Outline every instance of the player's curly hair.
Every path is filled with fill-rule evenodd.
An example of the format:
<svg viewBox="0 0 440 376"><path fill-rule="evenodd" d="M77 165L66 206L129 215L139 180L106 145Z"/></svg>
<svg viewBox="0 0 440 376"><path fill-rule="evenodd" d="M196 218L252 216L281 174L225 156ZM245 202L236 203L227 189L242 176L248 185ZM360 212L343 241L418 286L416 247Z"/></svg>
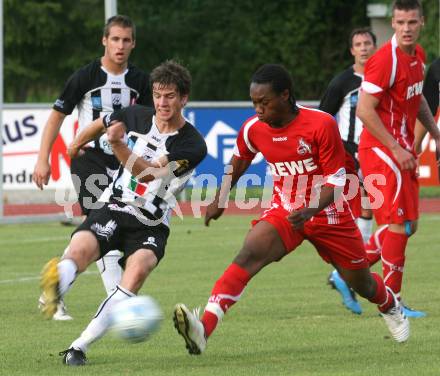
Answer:
<svg viewBox="0 0 440 376"><path fill-rule="evenodd" d="M136 28L134 23L128 16L122 15L116 15L109 18L106 23L103 30L103 35L106 39L109 36L110 32L110 28L114 26L119 26L123 28L128 28L132 29L132 39L135 40L136 38Z"/></svg>
<svg viewBox="0 0 440 376"><path fill-rule="evenodd" d="M265 64L260 67L257 70L253 75L251 79L251 83L266 84L271 84L273 91L278 94L282 94L285 90L289 90L289 101L291 105L293 112L296 113L298 112L298 108L296 104L296 99L293 92L293 80L290 74L285 67L279 64Z"/></svg>
<svg viewBox="0 0 440 376"><path fill-rule="evenodd" d="M175 85L179 94L182 96L185 95L189 95L190 91L192 78L189 71L184 67L175 61L173 60L167 60L152 70L150 77L150 82L151 88L154 83L158 83L163 86Z"/></svg>

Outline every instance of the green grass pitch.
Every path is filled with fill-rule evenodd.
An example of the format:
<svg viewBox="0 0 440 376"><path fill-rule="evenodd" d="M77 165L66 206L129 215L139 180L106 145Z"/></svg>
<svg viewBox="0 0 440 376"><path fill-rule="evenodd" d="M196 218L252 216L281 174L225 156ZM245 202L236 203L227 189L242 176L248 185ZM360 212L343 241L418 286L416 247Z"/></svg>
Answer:
<svg viewBox="0 0 440 376"><path fill-rule="evenodd" d="M65 349L77 337L93 315L104 296L104 290L95 265L89 267L89 272L80 276L66 297L66 302L74 320L70 322L44 321L37 312L38 272L48 259L61 254L72 230L58 224L6 225L0 227L0 375L177 375L181 376L242 375L333 375L337 376L374 375L424 376L440 374L440 352L439 235L440 215L424 215L420 221L419 231L409 242L403 292L408 305L427 311L427 318L411 320L411 339L405 344L397 344L390 339L385 325L374 306L361 298L364 314L355 316L343 308L338 294L325 284L330 269L307 242L279 263L272 264L261 272L250 282L239 303L232 308L208 342L207 351L200 357L189 356L173 326L171 317L174 304L181 301L192 307L205 305L213 285L239 249L249 226L250 216L225 216L207 228L203 227L202 220L193 218L175 219L165 257L141 290L141 294L151 294L162 307L165 317L161 330L147 342L131 345L106 336L92 346L88 354L89 364L81 369L72 369L62 365L58 352Z"/></svg>

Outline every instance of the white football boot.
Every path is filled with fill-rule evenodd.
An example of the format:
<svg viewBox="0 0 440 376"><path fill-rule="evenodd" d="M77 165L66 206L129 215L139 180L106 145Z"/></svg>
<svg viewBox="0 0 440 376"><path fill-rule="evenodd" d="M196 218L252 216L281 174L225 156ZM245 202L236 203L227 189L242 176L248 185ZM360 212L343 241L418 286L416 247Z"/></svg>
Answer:
<svg viewBox="0 0 440 376"><path fill-rule="evenodd" d="M205 335L205 329L199 317L199 309L195 309L192 313L184 304L176 304L173 318L175 327L180 335L184 338L188 352L193 355L199 355L206 349L207 341Z"/></svg>
<svg viewBox="0 0 440 376"><path fill-rule="evenodd" d="M381 313L381 314L385 321L392 336L396 341L400 343L405 342L409 338L410 332L410 324L408 319L405 315L403 311L402 307L400 303L395 295L389 287L386 288L392 294L394 301L394 306L385 313Z"/></svg>

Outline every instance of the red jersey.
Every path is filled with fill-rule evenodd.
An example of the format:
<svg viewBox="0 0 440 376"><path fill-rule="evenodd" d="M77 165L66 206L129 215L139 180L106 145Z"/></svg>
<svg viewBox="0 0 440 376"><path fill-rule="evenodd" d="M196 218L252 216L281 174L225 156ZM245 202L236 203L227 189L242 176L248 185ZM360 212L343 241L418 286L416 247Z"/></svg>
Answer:
<svg viewBox="0 0 440 376"><path fill-rule="evenodd" d="M417 44L414 56L408 55L399 48L395 36L383 46L367 61L365 67L364 80L362 84L362 90L374 96L380 100L376 110L388 132L394 137L401 146L409 151L413 151L414 141L414 130L416 118L419 110L423 86L425 53L422 48ZM384 147L382 143L378 140L364 127L360 141L360 148L370 148L376 146Z"/></svg>
<svg viewBox="0 0 440 376"><path fill-rule="evenodd" d="M317 203L313 188L318 186L329 185L344 188L345 180L345 152L338 129L337 124L332 116L321 111L299 106L298 115L288 124L281 128L273 128L259 120L256 115L246 121L241 128L237 138L234 154L237 158L252 160L258 152L262 153L270 167L274 182L272 202L272 207L283 207L288 213L305 205L312 207ZM329 223L339 223L342 214L351 216L346 202L344 198L337 204L331 204L317 216L327 216Z"/></svg>

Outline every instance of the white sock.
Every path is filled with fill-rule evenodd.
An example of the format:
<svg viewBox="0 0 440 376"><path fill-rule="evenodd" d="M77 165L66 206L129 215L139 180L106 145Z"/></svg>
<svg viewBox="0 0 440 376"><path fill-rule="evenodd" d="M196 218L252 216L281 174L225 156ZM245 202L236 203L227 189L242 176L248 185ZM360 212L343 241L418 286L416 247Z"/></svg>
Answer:
<svg viewBox="0 0 440 376"><path fill-rule="evenodd" d="M79 338L72 342L70 348L80 349L85 353L87 352L88 346L103 336L107 332L109 325L109 313L112 307L119 302L134 296L135 294L119 286L117 286L115 291L102 302L95 316L84 331L81 334Z"/></svg>
<svg viewBox="0 0 440 376"><path fill-rule="evenodd" d="M57 266L59 275L59 291L61 296L64 296L74 281L76 277L77 267L74 261L70 259L64 259L59 262Z"/></svg>
<svg viewBox="0 0 440 376"><path fill-rule="evenodd" d="M103 257L95 262L101 275L102 280L108 296L112 294L121 280L122 276L122 269L118 262L121 256L121 252L117 250L113 250L109 252Z"/></svg>
<svg viewBox="0 0 440 376"><path fill-rule="evenodd" d="M364 244L368 242L372 234L373 223L373 219L367 219L362 217L358 217L356 220L357 225L362 235L363 240Z"/></svg>

